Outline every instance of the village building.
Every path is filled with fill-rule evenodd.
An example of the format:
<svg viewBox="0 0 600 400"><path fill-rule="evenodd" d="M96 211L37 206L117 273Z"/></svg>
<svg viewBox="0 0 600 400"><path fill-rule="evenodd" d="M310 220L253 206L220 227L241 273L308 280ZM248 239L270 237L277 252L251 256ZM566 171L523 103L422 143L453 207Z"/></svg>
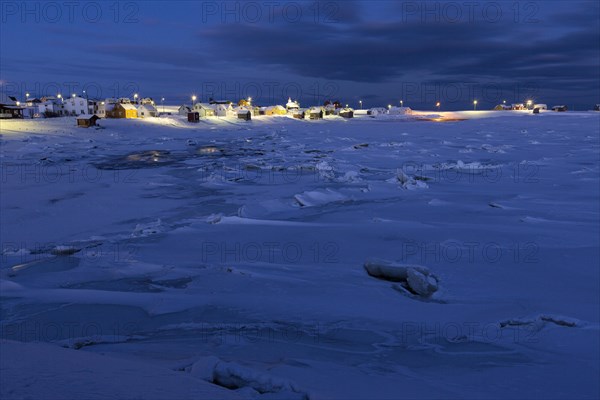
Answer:
<svg viewBox="0 0 600 400"><path fill-rule="evenodd" d="M290 114L291 114L293 118L298 119L305 119L306 114L305 110L301 109L292 109L294 110L290 110Z"/></svg>
<svg viewBox="0 0 600 400"><path fill-rule="evenodd" d="M159 115L158 111L154 105L147 103L142 103L136 107L137 111L138 117L142 118L151 117L158 117Z"/></svg>
<svg viewBox="0 0 600 400"><path fill-rule="evenodd" d="M276 106L272 106L266 107L264 111L265 115L286 115L287 113L287 109L280 105L274 105Z"/></svg>
<svg viewBox="0 0 600 400"><path fill-rule="evenodd" d="M390 106L387 113L390 115L403 115L412 114L412 110L408 107L398 107L392 106L391 108Z"/></svg>
<svg viewBox="0 0 600 400"><path fill-rule="evenodd" d="M56 98L56 97L51 96L41 98L42 102L37 105L39 114L44 117L56 117L66 115L66 112L63 105L62 100Z"/></svg>
<svg viewBox="0 0 600 400"><path fill-rule="evenodd" d="M108 114L113 110L115 105L117 104L117 100L113 98L107 98L103 101L101 101L97 104L97 108L94 113L100 117L103 118L109 118Z"/></svg>
<svg viewBox="0 0 600 400"><path fill-rule="evenodd" d="M64 110L66 115L71 115L75 116L89 113L88 103L87 99L77 96L73 96L73 97L66 99L63 103Z"/></svg>
<svg viewBox="0 0 600 400"><path fill-rule="evenodd" d="M327 103L324 107L324 114L327 115L334 115L336 110L336 106L335 105L331 103Z"/></svg>
<svg viewBox="0 0 600 400"><path fill-rule="evenodd" d="M23 108L18 101L16 101L14 97L7 96L0 92L0 119L16 119L14 118L23 119Z"/></svg>
<svg viewBox="0 0 600 400"><path fill-rule="evenodd" d="M112 118L122 118L129 119L138 117L137 109L133 104L122 103L118 102L120 103L115 104L113 109L111 111L107 111L107 117Z"/></svg>
<svg viewBox="0 0 600 400"><path fill-rule="evenodd" d="M215 116L215 108L214 106L207 103L196 103L193 108L193 111L198 113L200 118L210 117Z"/></svg>
<svg viewBox="0 0 600 400"><path fill-rule="evenodd" d="M191 112L191 108L188 106L184 104L178 108L178 113L179 115L183 115L187 116L188 113Z"/></svg>
<svg viewBox="0 0 600 400"><path fill-rule="evenodd" d="M296 101L292 101L291 98L288 98L288 102L286 104L286 108L288 111L292 111L297 110L300 108L300 104Z"/></svg>
<svg viewBox="0 0 600 400"><path fill-rule="evenodd" d="M142 98L139 102L139 104L146 105L150 105L154 106L156 105L153 99L149 97L145 98Z"/></svg>
<svg viewBox="0 0 600 400"><path fill-rule="evenodd" d="M188 122L196 123L199 122L200 118L199 112L195 111L194 111L187 113L187 118Z"/></svg>
<svg viewBox="0 0 600 400"><path fill-rule="evenodd" d="M367 115L374 116L380 115L383 114L387 114L388 110L386 108L382 107L375 107L373 108L372 108L367 111Z"/></svg>
<svg viewBox="0 0 600 400"><path fill-rule="evenodd" d="M80 115L76 118L77 124L77 126L80 127L88 128L92 126L97 126L96 121L101 118L94 114L82 114L84 115Z"/></svg>
<svg viewBox="0 0 600 400"><path fill-rule="evenodd" d="M252 111L248 109L243 107L239 107L236 111L237 118L240 119L244 120L249 121L252 119Z"/></svg>
<svg viewBox="0 0 600 400"><path fill-rule="evenodd" d="M569 108L565 105L557 105L552 107L552 111L561 112L566 112L568 109Z"/></svg>
<svg viewBox="0 0 600 400"><path fill-rule="evenodd" d="M232 105L233 103L232 101L226 100L215 100L211 98L209 100L209 104L214 105L222 104L225 105Z"/></svg>
<svg viewBox="0 0 600 400"><path fill-rule="evenodd" d="M324 114L324 112L322 108L320 107L311 107L308 112L308 118L311 120L322 119Z"/></svg>
<svg viewBox="0 0 600 400"><path fill-rule="evenodd" d="M236 116L236 114L233 109L233 108L230 103L216 103L214 106L216 116L224 116L222 117L231 116Z"/></svg>
<svg viewBox="0 0 600 400"><path fill-rule="evenodd" d="M351 108L348 107L340 109L339 113L339 117L340 116L344 118L353 118L354 116L354 110Z"/></svg>

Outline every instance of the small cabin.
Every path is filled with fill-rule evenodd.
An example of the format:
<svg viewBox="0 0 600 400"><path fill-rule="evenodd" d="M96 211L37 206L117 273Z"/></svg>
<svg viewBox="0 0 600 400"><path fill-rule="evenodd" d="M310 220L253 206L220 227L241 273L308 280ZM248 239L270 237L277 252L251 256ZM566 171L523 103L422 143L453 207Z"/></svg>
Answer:
<svg viewBox="0 0 600 400"><path fill-rule="evenodd" d="M339 115L340 116L344 118L353 118L354 116L354 110L351 108L344 108L340 110Z"/></svg>
<svg viewBox="0 0 600 400"><path fill-rule="evenodd" d="M200 116L199 112L195 111L194 112L190 112L187 114L187 118L188 122L194 123L198 123L200 120Z"/></svg>
<svg viewBox="0 0 600 400"><path fill-rule="evenodd" d="M497 104L499 105L495 106L493 110L500 111L512 110L511 106L504 104Z"/></svg>
<svg viewBox="0 0 600 400"><path fill-rule="evenodd" d="M293 118L298 119L305 119L305 111L303 110L297 109L292 111L291 111Z"/></svg>
<svg viewBox="0 0 600 400"><path fill-rule="evenodd" d="M96 122L101 118L94 114L93 115L87 114L82 114L76 118L77 126L79 127L88 128L92 126L97 126Z"/></svg>
<svg viewBox="0 0 600 400"><path fill-rule="evenodd" d="M548 108L546 104L541 104L541 103L539 104L534 104L533 109L538 108L540 110L547 110Z"/></svg>
<svg viewBox="0 0 600 400"><path fill-rule="evenodd" d="M566 105L557 105L552 107L552 111L559 112L566 112L568 109Z"/></svg>
<svg viewBox="0 0 600 400"><path fill-rule="evenodd" d="M322 109L318 107L314 107L309 110L309 119L312 120L322 119L324 114Z"/></svg>
<svg viewBox="0 0 600 400"><path fill-rule="evenodd" d="M240 119L244 120L249 121L252 119L252 111L244 109L241 109L237 111L237 118Z"/></svg>

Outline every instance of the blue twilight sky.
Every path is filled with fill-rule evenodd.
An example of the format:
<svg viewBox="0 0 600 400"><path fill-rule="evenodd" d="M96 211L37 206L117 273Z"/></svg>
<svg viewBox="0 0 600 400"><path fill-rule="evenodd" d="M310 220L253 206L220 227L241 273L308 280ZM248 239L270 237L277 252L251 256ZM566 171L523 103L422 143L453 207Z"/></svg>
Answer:
<svg viewBox="0 0 600 400"><path fill-rule="evenodd" d="M431 110L436 101L441 101L443 109L469 109L477 98L480 108L488 108L505 100L509 103L531 98L549 105L564 104L580 109L589 109L600 100L600 7L598 1L401 1L281 1L11 1L1 0L1 34L0 89L9 94L37 96L86 92L90 97L130 96L135 92L174 105L188 100L193 93L202 101L211 97L235 100L250 96L259 104L284 103L288 96L299 99L304 107L331 99L357 106L359 101L368 106L403 103L414 108Z"/></svg>

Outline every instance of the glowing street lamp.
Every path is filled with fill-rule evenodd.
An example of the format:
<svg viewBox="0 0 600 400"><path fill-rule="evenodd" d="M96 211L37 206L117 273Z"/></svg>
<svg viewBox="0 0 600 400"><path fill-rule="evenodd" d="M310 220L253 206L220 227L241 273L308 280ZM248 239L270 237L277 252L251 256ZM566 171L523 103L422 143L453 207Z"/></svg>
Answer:
<svg viewBox="0 0 600 400"><path fill-rule="evenodd" d="M438 108L438 111L440 111L441 103L439 101L436 103L436 107Z"/></svg>
<svg viewBox="0 0 600 400"><path fill-rule="evenodd" d="M251 105L252 99L252 97L248 97L247 100L249 105Z"/></svg>
<svg viewBox="0 0 600 400"><path fill-rule="evenodd" d="M506 104L506 100L503 100L503 104Z"/></svg>
<svg viewBox="0 0 600 400"><path fill-rule="evenodd" d="M402 108L403 106L403 100L400 100L400 104Z"/></svg>
<svg viewBox="0 0 600 400"><path fill-rule="evenodd" d="M76 95L74 92L72 95L72 98L75 98L76 96Z"/></svg>
<svg viewBox="0 0 600 400"><path fill-rule="evenodd" d="M161 103L163 111L163 113L165 112L164 109L164 102L165 98L163 96L161 99Z"/></svg>
<svg viewBox="0 0 600 400"><path fill-rule="evenodd" d="M392 104L388 105L388 109L391 109L392 106L390 105Z"/></svg>
<svg viewBox="0 0 600 400"><path fill-rule="evenodd" d="M473 101L474 109L475 111L476 109L478 102L479 101L475 100Z"/></svg>
<svg viewBox="0 0 600 400"><path fill-rule="evenodd" d="M192 106L194 107L196 99L198 98L196 97L198 96L194 95L191 97L192 101Z"/></svg>
<svg viewBox="0 0 600 400"><path fill-rule="evenodd" d="M26 99L28 99L30 95L30 93L26 93Z"/></svg>
<svg viewBox="0 0 600 400"><path fill-rule="evenodd" d="M360 109L362 109L362 100L359 100Z"/></svg>
<svg viewBox="0 0 600 400"><path fill-rule="evenodd" d="M528 108L531 108L532 104L532 100L527 100L526 105L527 103Z"/></svg>
<svg viewBox="0 0 600 400"><path fill-rule="evenodd" d="M60 101L63 102L62 96L59 92L59 94L57 94L57 98L62 100Z"/></svg>

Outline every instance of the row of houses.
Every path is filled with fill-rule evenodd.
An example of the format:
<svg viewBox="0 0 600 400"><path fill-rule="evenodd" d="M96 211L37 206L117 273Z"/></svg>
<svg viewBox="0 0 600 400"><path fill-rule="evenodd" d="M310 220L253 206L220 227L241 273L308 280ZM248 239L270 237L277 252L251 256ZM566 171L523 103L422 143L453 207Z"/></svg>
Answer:
<svg viewBox="0 0 600 400"><path fill-rule="evenodd" d="M68 116L95 115L102 118L135 118L158 117L159 113L154 102L151 98L144 98L133 102L127 98L109 98L102 100L85 98L75 95L68 98L58 96L46 96L39 98L26 98L25 102L21 103L15 97L9 96L0 97L0 118L46 118Z"/></svg>
<svg viewBox="0 0 600 400"><path fill-rule="evenodd" d="M306 108L301 108L299 102L289 98L285 106L281 105L263 106L252 106L251 102L244 99L239 101L237 105L230 101L218 100L211 100L207 103L196 103L190 106L184 104L179 107L178 112L181 115L187 115L190 122L197 122L200 118L215 117L234 117L240 119L249 120L254 116L261 116L288 115L298 119L319 119L329 115L337 115L346 118L352 118L354 115L354 110L348 107L343 107L338 103L332 103L326 102L323 107L319 106Z"/></svg>
<svg viewBox="0 0 600 400"><path fill-rule="evenodd" d="M541 104L527 103L514 103L509 105L507 104L500 104L495 107L494 110L531 110L535 111L548 110L548 106L545 104L539 103ZM552 111L563 112L568 111L568 107L565 105L556 105L551 108ZM594 111L600 111L600 105L594 105Z"/></svg>

